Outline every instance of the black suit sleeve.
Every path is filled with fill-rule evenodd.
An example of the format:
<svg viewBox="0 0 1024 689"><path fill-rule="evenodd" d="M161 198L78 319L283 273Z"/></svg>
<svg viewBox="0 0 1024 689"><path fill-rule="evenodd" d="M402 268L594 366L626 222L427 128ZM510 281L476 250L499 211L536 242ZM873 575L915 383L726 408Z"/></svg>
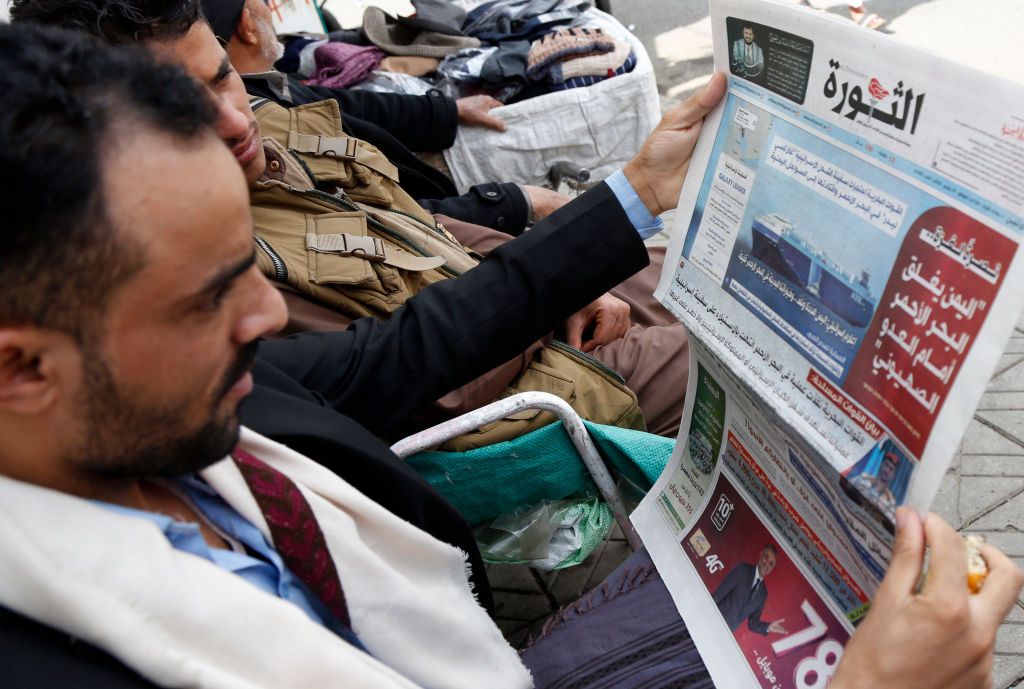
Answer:
<svg viewBox="0 0 1024 689"><path fill-rule="evenodd" d="M735 566L729 571L713 593L713 599L716 604L720 606L737 587L744 574L743 568L739 566Z"/></svg>
<svg viewBox="0 0 1024 689"><path fill-rule="evenodd" d="M434 89L421 96L413 95L318 87L308 87L322 99L334 98L341 108L343 119L347 116L372 122L388 131L411 151L442 151L452 146L455 140L458 124L457 106L453 99Z"/></svg>
<svg viewBox="0 0 1024 689"><path fill-rule="evenodd" d="M432 284L383 322L367 318L356 321L348 331L332 333L305 333L261 344L261 358L311 390L331 406L377 433L383 433L416 409L458 387L516 355L567 317L649 263L646 249L612 191L604 183L553 213L524 235L493 251L480 265L459 278Z"/></svg>
<svg viewBox="0 0 1024 689"><path fill-rule="evenodd" d="M157 689L158 685L154 684L106 652L84 641L78 640L65 633L23 616L5 607L0 607L0 674L5 689L37 689L43 687L74 687L78 689Z"/></svg>
<svg viewBox="0 0 1024 689"><path fill-rule="evenodd" d="M514 236L522 234L529 219L529 205L521 188L516 183L487 183L474 186L464 195L432 199L418 199L417 202L431 213L446 215L467 222L498 230Z"/></svg>

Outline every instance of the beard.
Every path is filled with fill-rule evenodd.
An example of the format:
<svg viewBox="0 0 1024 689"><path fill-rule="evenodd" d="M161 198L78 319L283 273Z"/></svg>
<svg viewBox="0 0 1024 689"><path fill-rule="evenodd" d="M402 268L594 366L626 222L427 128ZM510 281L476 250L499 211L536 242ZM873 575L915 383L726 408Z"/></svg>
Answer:
<svg viewBox="0 0 1024 689"><path fill-rule="evenodd" d="M259 17L254 17L253 19L260 37L260 50L263 58L268 61L271 66L284 56L285 48L283 44L279 41L271 23Z"/></svg>
<svg viewBox="0 0 1024 689"><path fill-rule="evenodd" d="M98 347L83 347L83 386L76 394L76 404L82 411L81 421L83 426L80 444L68 455L69 464L102 479L136 479L148 477L174 477L201 470L225 457L237 444L241 432L236 408L220 410L223 399L239 378L251 368L258 347L255 341L240 350L236 359L224 374L214 396L208 403L209 413L206 421L198 428L190 429L182 426L197 402L192 396L152 403L131 399L117 384Z"/></svg>

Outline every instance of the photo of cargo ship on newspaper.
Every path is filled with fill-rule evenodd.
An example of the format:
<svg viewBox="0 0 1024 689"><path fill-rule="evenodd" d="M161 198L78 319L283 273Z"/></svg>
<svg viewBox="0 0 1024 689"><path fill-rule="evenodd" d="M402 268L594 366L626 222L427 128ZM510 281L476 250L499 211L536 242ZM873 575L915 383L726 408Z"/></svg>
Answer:
<svg viewBox="0 0 1024 689"><path fill-rule="evenodd" d="M824 308L854 327L864 328L870 321L878 299L870 293L870 271L862 268L856 277L831 260L828 254L800 235L792 223L782 215L772 213L756 215L751 228L753 236L752 256L797 287L806 291Z"/></svg>
<svg viewBox="0 0 1024 689"><path fill-rule="evenodd" d="M719 162L708 172L683 248L683 256L718 283L759 320L788 342L834 382L842 385L863 342L871 336L871 327L902 243L914 221L937 203L920 189L884 178L877 168L860 157L827 148L818 137L752 103L730 97L713 156Z"/></svg>

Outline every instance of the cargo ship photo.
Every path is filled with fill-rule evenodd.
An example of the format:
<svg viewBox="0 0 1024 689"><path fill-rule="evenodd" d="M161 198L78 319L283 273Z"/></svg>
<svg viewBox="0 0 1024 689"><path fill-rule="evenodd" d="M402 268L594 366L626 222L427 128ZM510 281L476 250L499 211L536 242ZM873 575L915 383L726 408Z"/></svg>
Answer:
<svg viewBox="0 0 1024 689"><path fill-rule="evenodd" d="M798 234L793 224L783 216L773 213L764 213L756 216L752 224L752 255L779 275L810 294L835 314L854 327L862 328L868 326L878 300L869 291L870 272L863 270L856 277L831 260L826 253Z"/></svg>

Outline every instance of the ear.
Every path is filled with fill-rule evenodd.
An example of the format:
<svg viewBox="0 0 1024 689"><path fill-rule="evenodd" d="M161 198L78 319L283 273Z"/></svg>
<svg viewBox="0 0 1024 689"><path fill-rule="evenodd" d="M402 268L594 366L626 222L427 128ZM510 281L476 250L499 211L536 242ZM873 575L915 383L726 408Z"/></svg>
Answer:
<svg viewBox="0 0 1024 689"><path fill-rule="evenodd" d="M252 14L246 5L242 10L235 32L235 37L244 44L252 46L258 45L259 39L259 34Z"/></svg>
<svg viewBox="0 0 1024 689"><path fill-rule="evenodd" d="M69 382L69 368L77 351L70 337L29 326L23 327L0 328L0 412L27 416L41 413L54 405Z"/></svg>

